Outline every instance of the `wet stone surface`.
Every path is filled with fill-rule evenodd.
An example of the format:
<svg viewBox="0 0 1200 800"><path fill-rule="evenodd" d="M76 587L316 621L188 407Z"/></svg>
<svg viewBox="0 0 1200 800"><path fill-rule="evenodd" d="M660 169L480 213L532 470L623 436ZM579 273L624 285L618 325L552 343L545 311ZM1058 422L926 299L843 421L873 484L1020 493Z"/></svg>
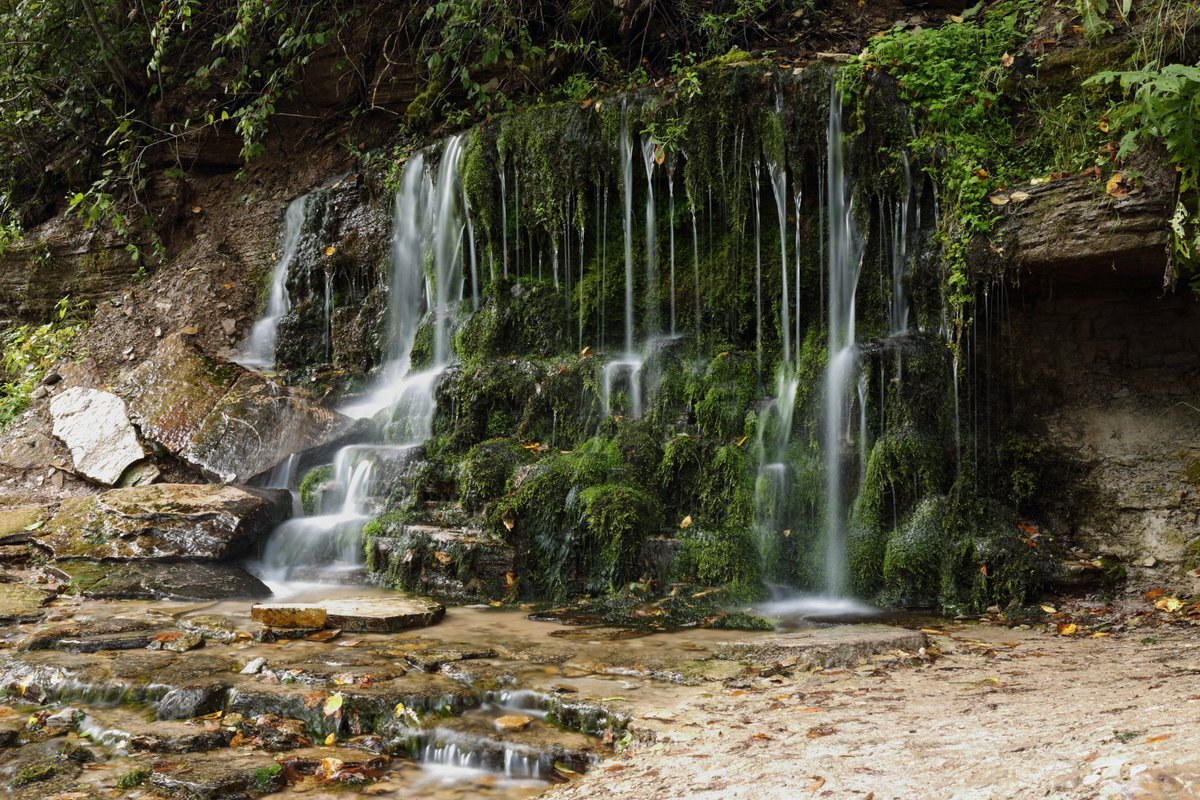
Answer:
<svg viewBox="0 0 1200 800"><path fill-rule="evenodd" d="M742 634L714 631L628 636L612 626L580 626L571 637L554 636L563 627L529 620L522 612L472 608L445 609L432 601L385 591L366 596L360 587L275 607L322 609L325 627L264 629L264 612L245 602L196 603L63 598L46 607L54 621L14 624L0 628L0 787L16 797L41 798L74 792L70 797L153 796L204 798L367 796L403 797L413 800L528 797L593 770L623 741L656 739L674 707L728 690L762 671L762 667L716 658L717 649L739 641ZM256 641L263 630L304 630L302 637ZM404 614L417 615L426 627L398 634L386 628L413 622ZM75 741L74 761L46 747Z"/></svg>

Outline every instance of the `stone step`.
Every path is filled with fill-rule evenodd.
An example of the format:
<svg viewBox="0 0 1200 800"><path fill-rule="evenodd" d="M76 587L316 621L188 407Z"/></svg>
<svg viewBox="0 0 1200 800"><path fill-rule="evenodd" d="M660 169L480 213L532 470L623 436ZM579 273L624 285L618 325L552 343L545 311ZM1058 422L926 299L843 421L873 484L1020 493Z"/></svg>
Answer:
<svg viewBox="0 0 1200 800"><path fill-rule="evenodd" d="M716 658L757 663L773 663L791 660L798 664L811 664L824 668L848 666L865 657L893 651L915 652L926 645L926 637L918 631L876 624L834 626L717 644Z"/></svg>
<svg viewBox="0 0 1200 800"><path fill-rule="evenodd" d="M116 752L185 753L206 751L228 746L237 731L232 728L222 727L215 723L171 721L149 721L140 713L128 708L90 709L79 724L80 734Z"/></svg>
<svg viewBox="0 0 1200 800"><path fill-rule="evenodd" d="M252 620L271 627L290 628L334 628L349 632L368 632L381 633L394 632L437 624L445 615L445 606L430 598L413 595L396 594L388 597L371 596L343 598L308 604L257 604L251 608Z"/></svg>

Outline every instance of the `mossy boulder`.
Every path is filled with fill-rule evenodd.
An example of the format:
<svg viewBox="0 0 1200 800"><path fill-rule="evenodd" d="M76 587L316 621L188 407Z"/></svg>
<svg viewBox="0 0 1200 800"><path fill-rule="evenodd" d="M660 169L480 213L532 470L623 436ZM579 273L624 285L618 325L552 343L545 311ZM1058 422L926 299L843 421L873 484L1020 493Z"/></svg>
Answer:
<svg viewBox="0 0 1200 800"><path fill-rule="evenodd" d="M224 599L253 599L270 596L271 591L262 581L235 565L194 562L161 562L144 560L119 563L78 559L58 561L54 568L67 576L70 586L82 596L105 599L126 599L198 601Z"/></svg>

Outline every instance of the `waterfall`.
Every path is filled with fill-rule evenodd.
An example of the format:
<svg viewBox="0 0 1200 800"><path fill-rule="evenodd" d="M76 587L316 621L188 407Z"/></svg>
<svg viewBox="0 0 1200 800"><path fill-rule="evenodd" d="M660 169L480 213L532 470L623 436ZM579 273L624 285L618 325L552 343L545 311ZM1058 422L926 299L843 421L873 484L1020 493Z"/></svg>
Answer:
<svg viewBox="0 0 1200 800"><path fill-rule="evenodd" d="M376 384L365 397L342 408L351 417L373 417L383 433L374 442L343 447L335 456L329 491L322 493L318 515L288 520L271 534L260 564L264 579L275 584L294 582L297 569L308 569L321 579L338 570L356 570L361 562L360 534L363 526L371 517L377 486L390 486L394 477L411 462L431 433L437 381L450 360L450 337L464 298L464 233L470 230L469 209L463 199L460 170L465 134L459 134L444 141L436 181L428 174L426 152L417 152L405 164L394 204L392 236L387 358ZM424 311L433 323L434 359L431 368L414 373L410 370L411 351ZM432 274L426 275L425 264L433 264Z"/></svg>
<svg viewBox="0 0 1200 800"><path fill-rule="evenodd" d="M780 266L781 284L780 307L783 364L791 364L791 329L789 311L790 301L788 279L787 240L787 174L785 165L769 158L767 159L768 171L776 202L780 243Z"/></svg>
<svg viewBox="0 0 1200 800"><path fill-rule="evenodd" d="M658 316L658 276L655 199L654 195L653 174L660 146L647 135L642 136L642 154L646 172L647 189L645 210L646 250L646 262L645 266L646 282L644 289L646 303L644 325L645 330L644 334L645 340L651 339L659 333Z"/></svg>
<svg viewBox="0 0 1200 800"><path fill-rule="evenodd" d="M499 160L499 177L501 200L502 246L502 256L503 274L506 279L508 276L508 256L507 233L508 225L506 181L505 160L502 154Z"/></svg>
<svg viewBox="0 0 1200 800"><path fill-rule="evenodd" d="M755 255L755 300L756 322L756 346L757 374L760 381L762 380L763 364L763 346L762 337L763 331L761 237L761 214L760 207L761 185L760 165L756 159L754 166L753 184L754 200L754 233Z"/></svg>
<svg viewBox="0 0 1200 800"><path fill-rule="evenodd" d="M828 360L825 377L824 418L824 446L826 493L825 522L826 544L826 593L834 597L844 594L846 587L846 525L847 503L843 491L843 421L847 410L849 379L855 365L855 297L862 264L862 241L853 216L854 210L846 174L842 135L842 106L835 82L831 88L830 110L827 133L827 152L826 189L828 208Z"/></svg>
<svg viewBox="0 0 1200 800"><path fill-rule="evenodd" d="M309 194L291 200L286 210L284 240L282 252L274 267L264 314L254 325L244 344L238 362L251 369L273 369L275 365L275 350L278 326L281 319L291 308L286 285L290 266L296 255L303 230Z"/></svg>
<svg viewBox="0 0 1200 800"><path fill-rule="evenodd" d="M889 317L892 336L904 333L908 331L908 306L904 284L904 271L906 266L908 245L908 221L913 192L913 185L910 159L907 152L903 152L905 182L898 213L893 215L892 221L890 259L892 286L891 301Z"/></svg>

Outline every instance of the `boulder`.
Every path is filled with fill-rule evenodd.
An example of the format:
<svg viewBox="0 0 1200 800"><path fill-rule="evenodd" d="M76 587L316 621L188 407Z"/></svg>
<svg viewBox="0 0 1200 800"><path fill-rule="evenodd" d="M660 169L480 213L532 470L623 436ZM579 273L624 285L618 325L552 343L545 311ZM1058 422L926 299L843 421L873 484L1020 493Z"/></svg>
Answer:
<svg viewBox="0 0 1200 800"><path fill-rule="evenodd" d="M146 457L128 417L124 401L112 393L95 389L72 387L55 396L50 403L50 411L53 421L53 434L69 448L76 472L100 483L111 486L117 483L127 468Z"/></svg>
<svg viewBox="0 0 1200 800"><path fill-rule="evenodd" d="M115 489L99 495L63 499L53 517L32 535L58 559L192 559L217 560L242 556L290 514L291 501L289 493L277 490L256 490L230 485L158 484L149 486Z"/></svg>
<svg viewBox="0 0 1200 800"><path fill-rule="evenodd" d="M229 564L187 561L173 562L147 561L103 562L81 559L70 559L57 562L55 567L82 596L101 599L121 599L197 601L228 599L250 599L269 596L272 592L262 581L239 567Z"/></svg>
<svg viewBox="0 0 1200 800"><path fill-rule="evenodd" d="M182 333L164 338L152 356L137 366L120 390L127 400L131 417L145 438L155 442L216 480L240 483L271 469L293 453L336 446L358 430L354 421L234 363L206 356L190 345Z"/></svg>

